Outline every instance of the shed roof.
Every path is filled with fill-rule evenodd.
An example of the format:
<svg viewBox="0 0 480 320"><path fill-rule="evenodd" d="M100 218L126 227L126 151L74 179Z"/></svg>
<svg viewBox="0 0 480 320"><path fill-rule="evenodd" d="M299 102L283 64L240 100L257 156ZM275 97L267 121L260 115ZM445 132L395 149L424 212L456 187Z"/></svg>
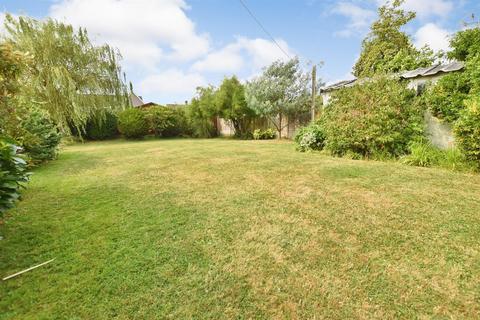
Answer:
<svg viewBox="0 0 480 320"><path fill-rule="evenodd" d="M130 101L133 107L137 107L141 106L145 104L139 97L132 92L129 96Z"/></svg>
<svg viewBox="0 0 480 320"><path fill-rule="evenodd" d="M464 62L454 61L449 63L443 64L437 64L429 67L423 68L419 68L414 70L406 71L397 75L401 78L406 79L413 79L419 77L428 77L436 75L442 73L446 73L458 71L464 69ZM325 87L321 88L320 92L327 92L337 90L343 88L352 86L358 79L353 79L351 80L347 80L341 81Z"/></svg>

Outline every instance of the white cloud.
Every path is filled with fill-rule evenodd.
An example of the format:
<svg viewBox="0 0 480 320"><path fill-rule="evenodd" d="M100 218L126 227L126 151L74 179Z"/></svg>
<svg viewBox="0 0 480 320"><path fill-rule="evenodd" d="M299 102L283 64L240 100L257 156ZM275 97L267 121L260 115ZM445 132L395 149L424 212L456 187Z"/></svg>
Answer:
<svg viewBox="0 0 480 320"><path fill-rule="evenodd" d="M449 46L449 38L450 32L440 27L433 23L428 23L420 28L415 34L415 44L419 49L425 45L429 45L431 49L435 51L444 50L448 50Z"/></svg>
<svg viewBox="0 0 480 320"><path fill-rule="evenodd" d="M97 42L106 42L120 49L127 65L132 66L136 65L153 67L163 59L181 61L187 61L200 57L209 51L209 40L207 35L197 33L194 23L188 18L185 12L188 8L184 0L63 0L51 6L50 11L50 16L76 26L86 27L90 34L97 38Z"/></svg>
<svg viewBox="0 0 480 320"><path fill-rule="evenodd" d="M176 69L170 69L158 74L153 74L148 76L140 83L139 87L140 93L144 94L159 93L166 93L174 95L182 95L191 96L194 94L196 87L206 85L206 81L203 76L197 73L184 73L183 71Z"/></svg>
<svg viewBox="0 0 480 320"><path fill-rule="evenodd" d="M454 6L452 1L444 0L406 0L402 7L407 10L416 12L419 18L425 18L429 17L434 16L446 17L452 11ZM377 0L378 5L383 5L387 0Z"/></svg>
<svg viewBox="0 0 480 320"><path fill-rule="evenodd" d="M342 15L349 19L349 23L347 24L346 28L336 33L338 36L348 37L354 34L364 32L369 26L376 17L375 11L363 8L353 3L349 2L340 2L333 8L332 12L336 14Z"/></svg>
<svg viewBox="0 0 480 320"><path fill-rule="evenodd" d="M241 70L244 66L248 64L250 72L254 72L277 60L284 60L288 58L273 41L266 40L261 38L251 39L243 37L239 37L235 42L231 43L220 49L211 53L204 58L193 65L193 69L197 71L224 72L235 72ZM289 56L293 57L294 55L286 42L280 39L275 39L278 44Z"/></svg>

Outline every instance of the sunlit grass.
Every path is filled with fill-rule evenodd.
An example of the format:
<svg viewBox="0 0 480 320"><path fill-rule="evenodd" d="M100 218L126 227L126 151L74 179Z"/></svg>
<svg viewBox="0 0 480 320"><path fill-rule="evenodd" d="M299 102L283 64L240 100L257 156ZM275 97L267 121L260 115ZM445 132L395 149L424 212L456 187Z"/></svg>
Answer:
<svg viewBox="0 0 480 320"><path fill-rule="evenodd" d="M9 319L65 318L70 319L135 318L206 319L235 318L324 318L335 319L358 318L479 318L480 311L480 176L437 169L418 168L394 163L370 162L331 158L320 154L295 152L292 143L273 141L165 140L132 142L118 141L68 146L61 154L60 159L37 170L18 208L10 212L0 230L0 271L2 277L52 258L57 259L50 264L0 284L0 318Z"/></svg>

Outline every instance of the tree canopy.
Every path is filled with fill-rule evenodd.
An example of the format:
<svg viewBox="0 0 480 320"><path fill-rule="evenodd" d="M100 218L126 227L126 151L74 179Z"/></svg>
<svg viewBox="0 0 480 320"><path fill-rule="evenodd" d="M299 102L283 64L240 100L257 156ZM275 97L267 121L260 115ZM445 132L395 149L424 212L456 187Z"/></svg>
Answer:
<svg viewBox="0 0 480 320"><path fill-rule="evenodd" d="M121 71L118 61L119 53L107 45L97 46L92 44L85 29L81 28L75 31L72 26L50 19L39 21L26 17L20 17L16 19L7 14L5 25L8 33L7 37L17 51L28 53L31 57L22 75L19 95L30 102L47 111L63 132L70 133L70 129L74 128L77 132L82 133L89 118L103 114L109 109L123 109L127 103L127 90L121 78Z"/></svg>
<svg viewBox="0 0 480 320"><path fill-rule="evenodd" d="M267 117L275 127L280 138L282 130L286 125L284 121L286 117L296 118L302 113L308 112L309 108L310 94L310 75L302 70L300 63L298 58L294 58L286 62L277 61L264 69L263 74L247 84L247 99L249 107L254 110L259 115Z"/></svg>
<svg viewBox="0 0 480 320"><path fill-rule="evenodd" d="M244 137L249 134L251 119L255 116L255 112L248 107L245 96L245 91L244 87L234 75L233 77L224 79L216 94L216 105L218 112L221 117L230 121L234 127L235 135L238 137Z"/></svg>
<svg viewBox="0 0 480 320"><path fill-rule="evenodd" d="M433 62L433 53L428 47L418 50L414 47L410 38L401 28L416 17L415 12L406 12L400 7L405 0L396 0L389 2L378 9L379 19L372 24L370 32L363 42L361 54L352 71L356 77L370 77L376 74L383 73L391 73L423 67L430 66Z"/></svg>

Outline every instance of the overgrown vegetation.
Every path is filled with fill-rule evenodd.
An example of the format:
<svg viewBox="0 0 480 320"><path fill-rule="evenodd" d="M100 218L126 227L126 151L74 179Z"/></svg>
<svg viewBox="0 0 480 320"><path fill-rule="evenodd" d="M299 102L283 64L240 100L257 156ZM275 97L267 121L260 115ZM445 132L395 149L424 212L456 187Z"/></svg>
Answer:
<svg viewBox="0 0 480 320"><path fill-rule="evenodd" d="M140 109L136 108L130 108L119 113L118 120L118 128L120 132L128 139L137 139L142 138L149 133L149 122L148 124L146 113Z"/></svg>
<svg viewBox="0 0 480 320"><path fill-rule="evenodd" d="M86 138L90 140L103 140L115 138L119 134L118 127L118 118L116 114L111 111L107 111L103 118L97 116L88 120L86 127Z"/></svg>
<svg viewBox="0 0 480 320"><path fill-rule="evenodd" d="M266 140L275 139L276 137L276 133L274 129L270 128L266 129L255 129L252 136L254 140Z"/></svg>
<svg viewBox="0 0 480 320"><path fill-rule="evenodd" d="M329 105L325 110L321 118L321 125L324 131L326 139L326 147L332 154L340 156L350 155L355 158L375 158L379 159L397 157L408 153L408 144L423 135L423 111L416 101L414 92L398 81L387 77L382 77L377 79L340 90L334 94Z"/></svg>
<svg viewBox="0 0 480 320"><path fill-rule="evenodd" d="M409 149L409 154L405 156L401 159L401 162L410 165L424 167L440 167L452 170L471 170L472 167L462 152L457 148L450 148L446 150L442 150L434 146L430 142L422 141L417 141L410 144Z"/></svg>
<svg viewBox="0 0 480 320"><path fill-rule="evenodd" d="M301 152L317 150L322 150L325 145L326 137L323 129L321 124L317 122L318 123L313 123L309 125L298 130L294 138L296 145L297 150L301 151Z"/></svg>
<svg viewBox="0 0 480 320"><path fill-rule="evenodd" d="M9 140L4 138L0 138L0 219L2 219L6 210L12 208L16 202L20 199L20 191L28 180L29 174L27 171L27 162L17 154L19 147L15 145Z"/></svg>

